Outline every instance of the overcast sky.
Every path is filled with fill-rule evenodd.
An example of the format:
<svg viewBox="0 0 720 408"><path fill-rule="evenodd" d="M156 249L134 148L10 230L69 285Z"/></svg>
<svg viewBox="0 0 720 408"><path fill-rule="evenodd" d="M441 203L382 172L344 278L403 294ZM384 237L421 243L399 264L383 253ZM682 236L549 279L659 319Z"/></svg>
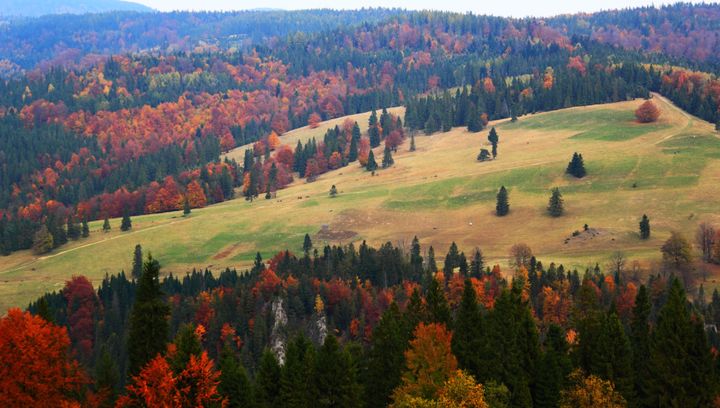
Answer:
<svg viewBox="0 0 720 408"><path fill-rule="evenodd" d="M506 0L502 1L472 0L339 0L332 1L324 0L268 0L262 1L230 0L133 0L161 11L184 10L235 10L259 8L300 9L320 8L355 9L365 7L396 7L410 9L438 9L462 12L471 11L477 14L489 14L503 16L523 17L528 16L548 16L566 13L589 12L601 10L673 3L675 1L630 0L575 1L569 0ZM697 4L702 1L692 1Z"/></svg>

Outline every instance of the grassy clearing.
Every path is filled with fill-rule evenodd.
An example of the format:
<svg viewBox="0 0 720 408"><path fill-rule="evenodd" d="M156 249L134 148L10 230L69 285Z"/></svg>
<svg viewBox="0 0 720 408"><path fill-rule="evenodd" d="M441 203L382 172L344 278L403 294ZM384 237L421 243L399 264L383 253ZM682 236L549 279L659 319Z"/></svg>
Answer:
<svg viewBox="0 0 720 408"><path fill-rule="evenodd" d="M680 230L690 238L701 219L720 223L717 202L720 189L720 140L710 124L694 119L659 97L655 98L663 113L657 124L641 125L632 122L632 112L642 101L583 107L522 117L515 123L495 123L500 135L499 158L482 164L474 160L481 146L487 146L487 131L471 134L462 129L431 136L417 135L415 152L409 152L407 141L395 156L396 165L372 176L355 164L324 175L312 184L299 179L272 200L259 199L252 203L238 199L194 211L186 219L178 212L133 218L133 232L119 233L119 220L111 220L113 232L101 233L101 222L91 222L92 237L68 245L41 259L26 251L0 258L0 311L15 305L23 306L46 290L59 289L72 274L85 274L97 284L104 275L130 269L132 251L137 242L162 262L165 272L181 274L192 268L247 267L259 250L265 259L283 248L300 253L304 233L311 233L317 245L325 242L316 236L323 224L350 237L342 243L365 239L374 246L389 241L408 244L416 234L425 250L432 244L440 257L454 240L465 252L480 246L489 261L507 265L507 252L514 243L527 242L542 259L580 268L607 263L612 251L624 250L630 259L648 263L659 260L658 249L671 230ZM321 138L327 128L343 122L340 118L313 129L300 129L283 136L284 142L293 146L300 140ZM551 187L560 187L565 199L566 215L556 220L544 214ZM563 174L574 151L582 152L590 175L580 181ZM494 217L495 195L501 184L509 188L511 212L507 217ZM650 216L654 235L648 242L637 239L637 222L644 212ZM564 240L586 223L603 232L592 240ZM327 193L333 183L339 190L338 198L330 198ZM244 147L227 154L231 157L242 157ZM353 117L365 126L368 114Z"/></svg>

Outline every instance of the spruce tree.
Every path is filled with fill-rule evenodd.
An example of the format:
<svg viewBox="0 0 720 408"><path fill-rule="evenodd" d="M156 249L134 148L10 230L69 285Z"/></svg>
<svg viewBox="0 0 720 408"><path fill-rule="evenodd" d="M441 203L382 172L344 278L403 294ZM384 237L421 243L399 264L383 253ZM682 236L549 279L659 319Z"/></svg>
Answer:
<svg viewBox="0 0 720 408"><path fill-rule="evenodd" d="M82 224L82 237L85 238L89 237L89 227L88 223L86 219L83 219Z"/></svg>
<svg viewBox="0 0 720 408"><path fill-rule="evenodd" d="M350 146L348 156L348 162L353 162L357 160L358 158L358 143L359 137L356 141L355 137L352 137L350 142ZM357 122L356 125L354 126L357 126Z"/></svg>
<svg viewBox="0 0 720 408"><path fill-rule="evenodd" d="M575 152L566 170L566 173L571 175L577 178L583 178L586 174L586 172L582 155Z"/></svg>
<svg viewBox="0 0 720 408"><path fill-rule="evenodd" d="M304 335L300 334L288 343L284 364L281 369L280 388L280 402L281 406L291 408L295 407L299 408L311 406L313 401L317 400L317 391L313 381L307 381L315 376L315 367L316 353L313 345Z"/></svg>
<svg viewBox="0 0 720 408"><path fill-rule="evenodd" d="M369 119L369 126L368 131L369 135L370 145L373 148L379 146L381 141L381 137L380 132L378 128L378 121L377 114L375 110L373 110Z"/></svg>
<svg viewBox="0 0 720 408"><path fill-rule="evenodd" d="M564 210L562 195L557 187L552 190L552 194L550 198L549 203L547 210L550 216L554 217L558 217L562 215Z"/></svg>
<svg viewBox="0 0 720 408"><path fill-rule="evenodd" d="M432 277L427 290L426 299L429 318L429 322L434 323L439 323L444 324L446 328L451 328L451 315L450 308L441 283L436 278Z"/></svg>
<svg viewBox="0 0 720 408"><path fill-rule="evenodd" d="M640 236L641 239L645 240L649 238L651 233L650 229L650 225L649 218L644 214L639 224Z"/></svg>
<svg viewBox="0 0 720 408"><path fill-rule="evenodd" d="M372 150L371 149L368 156L368 160L366 166L366 170L369 171L373 172L378 169L377 168L378 166L375 160L374 154Z"/></svg>
<svg viewBox="0 0 720 408"><path fill-rule="evenodd" d="M437 271L437 267L435 257L434 250L433 246L430 246L428 250L428 260L427 267L428 271L431 275L435 273Z"/></svg>
<svg viewBox="0 0 720 408"><path fill-rule="evenodd" d="M507 191L505 187L501 186L496 198L497 198L496 205L496 216L506 216L509 212L509 199Z"/></svg>
<svg viewBox="0 0 720 408"><path fill-rule="evenodd" d="M306 256L308 256L310 251L313 247L312 241L309 235L309 234L306 233L304 238L303 245L303 252L304 252Z"/></svg>
<svg viewBox="0 0 720 408"><path fill-rule="evenodd" d="M107 215L104 219L103 228L103 232L108 232L111 230L111 226L108 218Z"/></svg>
<svg viewBox="0 0 720 408"><path fill-rule="evenodd" d="M626 334L622 324L613 305L609 313L605 316L599 338L597 348L593 351L595 356L590 373L613 382L618 392L629 402L635 402L635 378L633 370L631 344Z"/></svg>
<svg viewBox="0 0 720 408"><path fill-rule="evenodd" d="M203 350L201 345L200 340L195 332L195 327L191 324L183 324L179 329L173 342L174 348L174 352L169 354L167 358L169 365L176 374L180 374L187 366L190 360L191 356L199 357Z"/></svg>
<svg viewBox="0 0 720 408"><path fill-rule="evenodd" d="M277 407L279 402L281 372L281 368L275 356L271 351L266 349L262 355L255 380L254 392L255 400L255 406L259 408L270 408Z"/></svg>
<svg viewBox="0 0 720 408"><path fill-rule="evenodd" d="M129 215L129 211L125 210L123 216L121 223L121 231L125 232L130 230L132 227L132 223L131 219Z"/></svg>
<svg viewBox="0 0 720 408"><path fill-rule="evenodd" d="M478 132L482 130L482 122L479 114L475 105L471 101L470 106L468 111L467 126L468 131L474 133Z"/></svg>
<svg viewBox="0 0 720 408"><path fill-rule="evenodd" d="M470 268L470 276L477 279L481 278L484 271L484 259L481 250L478 248L476 248L473 254L473 257L471 261Z"/></svg>
<svg viewBox="0 0 720 408"><path fill-rule="evenodd" d="M138 243L135 247L134 252L132 268L132 279L138 279L141 277L143 270L143 264L142 247Z"/></svg>
<svg viewBox="0 0 720 408"><path fill-rule="evenodd" d="M566 388L567 382L567 378L572 369L572 363L568 354L569 347L566 341L564 334L563 329L552 323L548 329L544 345L544 352L539 363L536 396L534 403L534 407L541 408L553 408L559 406L560 394L562 390Z"/></svg>
<svg viewBox="0 0 720 408"><path fill-rule="evenodd" d="M390 167L394 164L394 160L392 157L391 151L389 147L387 145L384 150L384 152L382 162L382 168L386 168Z"/></svg>
<svg viewBox="0 0 720 408"><path fill-rule="evenodd" d="M483 321L475 290L470 279L465 279L463 294L460 303L454 325L454 334L452 338L452 350L458 361L460 367L464 369L477 378L481 373L481 355L485 352L483 349Z"/></svg>
<svg viewBox="0 0 720 408"><path fill-rule="evenodd" d="M647 289L645 285L641 285L636 296L630 326L630 339L632 347L633 363L633 370L635 374L635 394L640 406L645 404L651 396L649 389L648 382L652 374L649 372L650 346L650 332L649 321L651 310L650 298Z"/></svg>
<svg viewBox="0 0 720 408"><path fill-rule="evenodd" d="M127 346L129 361L129 374L137 374L144 365L158 354L165 351L169 329L168 320L170 309L164 300L160 285L159 276L160 264L149 255L143 266L143 272L137 284L135 302L130 313Z"/></svg>
<svg viewBox="0 0 720 408"><path fill-rule="evenodd" d="M253 406L254 402L252 385L249 380L247 372L241 363L230 345L226 343L221 352L219 362L219 368L220 374L218 388L219 393L228 400L228 408L240 408Z"/></svg>
<svg viewBox="0 0 720 408"><path fill-rule="evenodd" d="M410 255L410 264L413 271L413 275L418 279L422 274L422 268L423 258L420 252L421 251L419 241L416 235L412 240Z"/></svg>
<svg viewBox="0 0 720 408"><path fill-rule="evenodd" d="M120 381L120 374L116 363L105 346L104 344L101 348L99 360L96 364L95 371L95 387L97 391L102 392L108 403L112 406L117 396L117 388Z"/></svg>
<svg viewBox="0 0 720 408"><path fill-rule="evenodd" d="M334 335L330 334L325 339L324 343L317 352L314 379L317 392L317 396L313 406L322 407L345 407L352 408L361 406L361 389L358 382L356 366L349 352L340 347L338 340Z"/></svg>
<svg viewBox="0 0 720 408"><path fill-rule="evenodd" d="M388 406L392 392L401 383L401 377L405 364L404 352L407 348L413 328L409 326L414 325L404 318L396 303L392 303L388 309L384 312L377 326L373 331L367 355L367 367L364 377L366 406L377 407Z"/></svg>
<svg viewBox="0 0 720 408"><path fill-rule="evenodd" d="M489 133L488 137L488 141L491 143L492 147L492 152L493 158L497 158L497 146L499 142L499 137L494 127L492 127Z"/></svg>
<svg viewBox="0 0 720 408"><path fill-rule="evenodd" d="M673 278L669 283L669 289L666 302L659 312L656 324L651 336L648 387L649 395L648 406L696 407L710 406L715 394L716 377L713 368L713 359L701 318L691 315L685 292L677 278Z"/></svg>

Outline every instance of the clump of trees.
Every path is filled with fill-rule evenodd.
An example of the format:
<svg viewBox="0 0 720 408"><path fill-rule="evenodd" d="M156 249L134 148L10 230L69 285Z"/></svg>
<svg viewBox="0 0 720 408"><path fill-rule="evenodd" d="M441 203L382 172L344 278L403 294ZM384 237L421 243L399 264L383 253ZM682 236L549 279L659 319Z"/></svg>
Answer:
<svg viewBox="0 0 720 408"><path fill-rule="evenodd" d="M635 112L635 116L638 122L643 123L651 123L657 121L660 115L660 111L657 107L651 100L647 100L638 107Z"/></svg>
<svg viewBox="0 0 720 408"><path fill-rule="evenodd" d="M582 154L575 152L572 158L567 167L566 173L571 175L577 178L581 178L585 177L587 173L586 171Z"/></svg>

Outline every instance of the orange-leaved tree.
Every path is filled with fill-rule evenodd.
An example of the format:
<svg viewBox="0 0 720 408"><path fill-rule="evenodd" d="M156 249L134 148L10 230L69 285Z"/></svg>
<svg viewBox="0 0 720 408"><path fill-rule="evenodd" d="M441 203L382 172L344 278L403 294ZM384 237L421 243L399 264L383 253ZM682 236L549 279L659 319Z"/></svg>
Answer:
<svg viewBox="0 0 720 408"><path fill-rule="evenodd" d="M649 123L654 122L660 117L660 112L656 105L652 101L648 100L641 104L635 112L636 119L642 123Z"/></svg>
<svg viewBox="0 0 720 408"><path fill-rule="evenodd" d="M42 407L79 405L81 392L89 380L80 368L78 363L69 357L70 340L66 329L54 325L37 316L32 315L17 308L9 309L7 316L0 319L0 407Z"/></svg>

